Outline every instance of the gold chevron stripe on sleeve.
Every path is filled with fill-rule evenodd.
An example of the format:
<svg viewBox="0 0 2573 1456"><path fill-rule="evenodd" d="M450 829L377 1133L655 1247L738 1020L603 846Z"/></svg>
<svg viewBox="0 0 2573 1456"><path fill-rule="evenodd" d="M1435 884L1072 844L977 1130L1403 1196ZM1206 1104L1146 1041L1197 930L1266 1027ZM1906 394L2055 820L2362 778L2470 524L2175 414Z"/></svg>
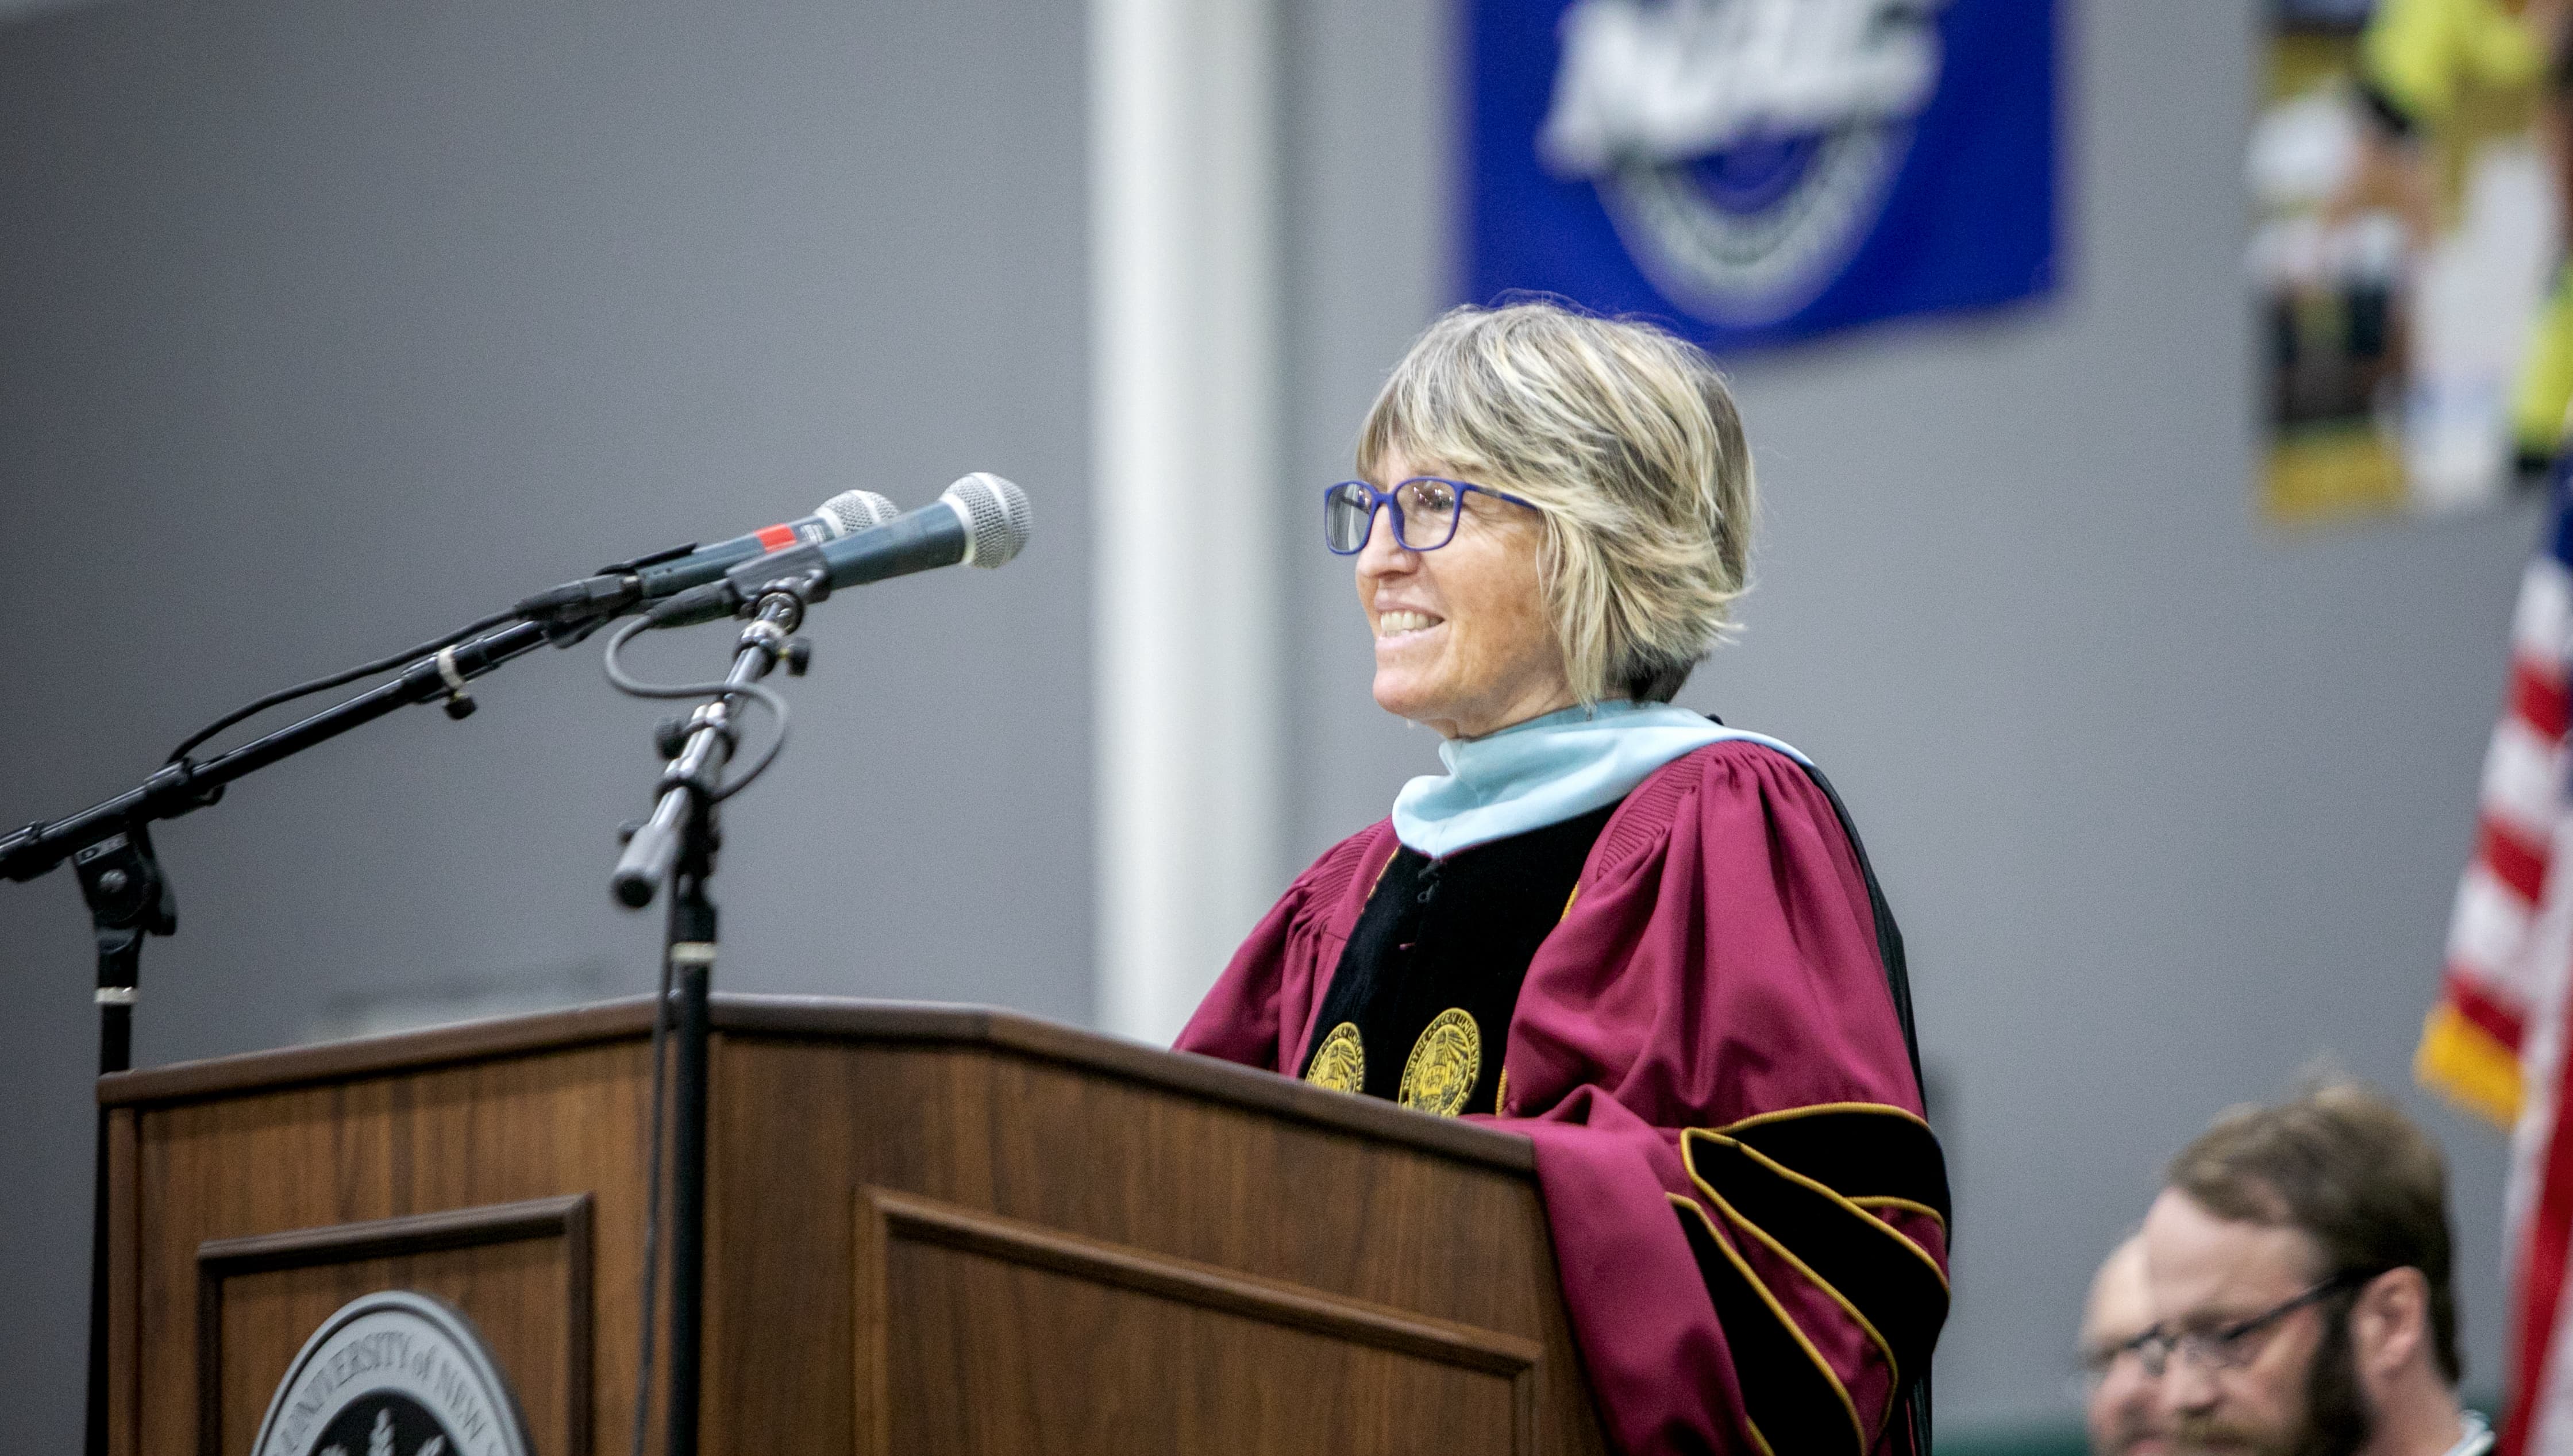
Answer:
<svg viewBox="0 0 2573 1456"><path fill-rule="evenodd" d="M1747 1159L1783 1183L1844 1209L1910 1254L1934 1280L1943 1294L1951 1290L1945 1269L1921 1245L1855 1200L1823 1182L1782 1163L1753 1146L1709 1129L1691 1128L1682 1134L1682 1156L1693 1178L1704 1179L1692 1149L1709 1146Z"/></svg>
<svg viewBox="0 0 2573 1456"><path fill-rule="evenodd" d="M1904 1362L1877 1324L1833 1284L1762 1227L1746 1218L1707 1182L1692 1172L1692 1178L1701 1196L1721 1213L1729 1224L1761 1243L1843 1311L1856 1325L1889 1366L1888 1405L1877 1422L1870 1445L1881 1436L1899 1408L1903 1379Z"/></svg>
<svg viewBox="0 0 2573 1456"><path fill-rule="evenodd" d="M1687 1129L1680 1140L1683 1160L1700 1195L1743 1235L1757 1240L1845 1312L1886 1359L1893 1377L1885 1420L1898 1413L1905 1372L1925 1369L1948 1309L1951 1292L1943 1269L1918 1243L1860 1204L1735 1139L1706 1129Z"/></svg>
<svg viewBox="0 0 2573 1456"><path fill-rule="evenodd" d="M1679 1214L1732 1350L1747 1423L1762 1450L1775 1456L1774 1431L1791 1453L1817 1452L1840 1443L1829 1433L1841 1425L1824 1413L1836 1405L1853 1456L1863 1456L1869 1446L1868 1427L1836 1372L1767 1286L1722 1235L1704 1208L1680 1194L1665 1194Z"/></svg>
<svg viewBox="0 0 2573 1456"><path fill-rule="evenodd" d="M1761 1113L1711 1130L1745 1145L1850 1199L1895 1198L1923 1206L1946 1232L1951 1216L1944 1156L1934 1132L1919 1115L1888 1103L1832 1102Z"/></svg>

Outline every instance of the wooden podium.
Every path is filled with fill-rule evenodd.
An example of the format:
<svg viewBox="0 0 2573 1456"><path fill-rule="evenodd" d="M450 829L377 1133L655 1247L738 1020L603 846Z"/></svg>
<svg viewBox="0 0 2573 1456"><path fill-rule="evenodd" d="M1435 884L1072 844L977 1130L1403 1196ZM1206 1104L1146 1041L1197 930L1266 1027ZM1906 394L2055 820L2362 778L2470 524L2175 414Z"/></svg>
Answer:
<svg viewBox="0 0 2573 1456"><path fill-rule="evenodd" d="M1525 1140L1204 1059L1155 1051L996 1011L718 995L712 1008L702 1446L712 1456L764 1453L1455 1453L1605 1450L1571 1343ZM337 1307L378 1288L418 1288L461 1308L506 1369L542 1456L624 1453L631 1433L642 1248L650 1005L636 1002L122 1074L101 1080L110 1126L110 1451L242 1456L298 1348Z"/></svg>

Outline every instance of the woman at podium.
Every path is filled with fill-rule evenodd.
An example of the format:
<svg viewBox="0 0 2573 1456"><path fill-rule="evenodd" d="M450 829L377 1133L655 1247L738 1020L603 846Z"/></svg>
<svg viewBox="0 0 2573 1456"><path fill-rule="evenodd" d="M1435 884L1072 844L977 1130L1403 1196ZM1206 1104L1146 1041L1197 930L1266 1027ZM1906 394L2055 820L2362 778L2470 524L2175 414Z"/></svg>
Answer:
<svg viewBox="0 0 2573 1456"><path fill-rule="evenodd" d="M1380 393L1358 435L1358 478L1323 492L1325 545L1353 561L1358 602L1373 632L1375 702L1440 734L1444 774L1411 780L1383 820L1331 848L1298 878L1241 948L1176 1045L1437 1114L1483 1117L1531 1138L1574 1329L1608 1432L1625 1451L1927 1452L1929 1355L1946 1312L1946 1176L1923 1110L1900 938L1844 811L1821 771L1793 747L1672 706L1670 699L1722 635L1747 579L1754 501L1751 460L1730 391L1702 352L1652 327L1526 304L1450 312L1418 339Z"/></svg>

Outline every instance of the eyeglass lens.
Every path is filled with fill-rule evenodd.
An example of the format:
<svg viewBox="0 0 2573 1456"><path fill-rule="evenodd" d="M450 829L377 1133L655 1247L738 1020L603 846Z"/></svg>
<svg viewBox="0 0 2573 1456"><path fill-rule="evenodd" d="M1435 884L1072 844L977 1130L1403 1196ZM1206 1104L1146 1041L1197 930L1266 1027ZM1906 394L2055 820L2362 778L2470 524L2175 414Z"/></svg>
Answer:
<svg viewBox="0 0 2573 1456"><path fill-rule="evenodd" d="M1456 488L1435 479L1414 479L1402 482L1389 494L1395 513L1396 539L1406 550L1433 550L1447 543L1454 533L1458 511ZM1377 497L1364 483L1354 481L1335 486L1326 497L1325 522L1326 544L1335 552L1350 554L1365 546Z"/></svg>
<svg viewBox="0 0 2573 1456"><path fill-rule="evenodd" d="M1457 515L1457 490L1443 481L1416 479L1401 483L1394 492L1401 510L1399 537L1404 547L1414 550L1433 549L1446 543L1454 533Z"/></svg>
<svg viewBox="0 0 2573 1456"><path fill-rule="evenodd" d="M2137 1351L2147 1374L2158 1378L2173 1364L2188 1363L2201 1370L2216 1371L2237 1369L2247 1365L2263 1346L2259 1336L2272 1327L2272 1321L2246 1327L2239 1325L2211 1331L2191 1331L2162 1335L2143 1343Z"/></svg>
<svg viewBox="0 0 2573 1456"><path fill-rule="evenodd" d="M1325 522L1326 544L1332 551L1345 554L1354 552L1362 548L1370 528L1373 500L1370 490L1360 482L1347 482L1333 487L1326 497Z"/></svg>

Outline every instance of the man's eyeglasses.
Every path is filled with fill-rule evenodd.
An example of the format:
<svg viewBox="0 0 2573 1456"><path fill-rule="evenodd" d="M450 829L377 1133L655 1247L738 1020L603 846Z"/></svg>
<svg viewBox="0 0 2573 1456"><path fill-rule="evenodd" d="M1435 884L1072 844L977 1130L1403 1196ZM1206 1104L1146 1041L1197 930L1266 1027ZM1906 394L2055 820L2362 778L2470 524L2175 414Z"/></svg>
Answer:
<svg viewBox="0 0 2573 1456"><path fill-rule="evenodd" d="M1389 506L1396 541L1405 549L1418 552L1441 548L1454 537L1467 493L1481 493L1537 511L1533 502L1487 487L1438 477L1420 476L1403 480L1383 492L1360 480L1342 481L1325 488L1325 545L1336 554L1353 554L1364 548L1377 507Z"/></svg>
<svg viewBox="0 0 2573 1456"><path fill-rule="evenodd" d="M2296 1310L2336 1294L2357 1288L2377 1276L2375 1272L2347 1271L2324 1280L2270 1308L2240 1320L2210 1328L2170 1332L2157 1326L2107 1352L2101 1368L2118 1355L2132 1349L2148 1375L2160 1377L2174 1358L2188 1361L2207 1371L2241 1369L2257 1357L2263 1343L2260 1336Z"/></svg>
<svg viewBox="0 0 2573 1456"><path fill-rule="evenodd" d="M2097 1389L2120 1362L2138 1357L2143 1342L2155 1338L2155 1330L2149 1328L2117 1343L2087 1347L2081 1353L2077 1396L2086 1396L2089 1391Z"/></svg>

